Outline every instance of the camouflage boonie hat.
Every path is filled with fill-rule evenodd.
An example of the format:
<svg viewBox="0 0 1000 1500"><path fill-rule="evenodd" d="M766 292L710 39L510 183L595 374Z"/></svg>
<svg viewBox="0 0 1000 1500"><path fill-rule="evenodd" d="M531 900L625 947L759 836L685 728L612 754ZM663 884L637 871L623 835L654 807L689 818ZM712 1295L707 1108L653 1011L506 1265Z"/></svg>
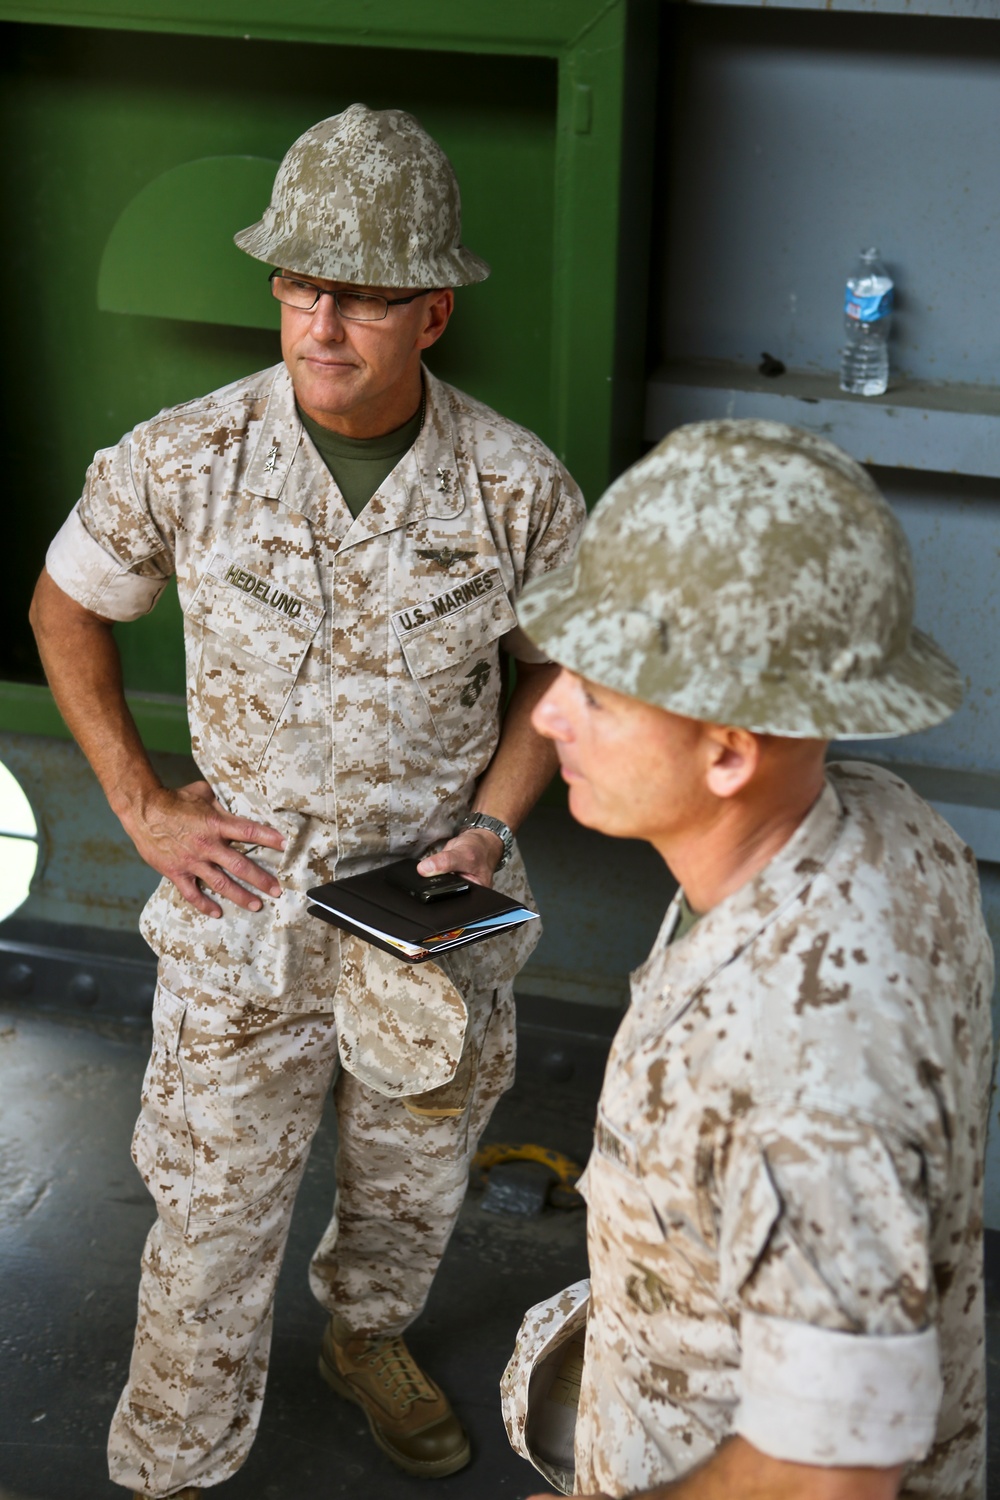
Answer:
<svg viewBox="0 0 1000 1500"><path fill-rule="evenodd" d="M276 175L270 203L261 220L233 236L237 245L256 259L303 274L362 286L439 288L471 284L487 279L490 265L461 245L461 204L457 180L447 156L412 115L396 109L376 111L355 103L343 112L311 127L288 150Z"/></svg>
<svg viewBox="0 0 1000 1500"><path fill-rule="evenodd" d="M791 737L883 737L923 730L947 717L962 701L958 670L929 637L912 628L913 582L909 549L901 528L865 470L835 445L797 428L770 421L719 420L680 427L612 485L589 518L575 563L528 585L517 606L521 625L551 658L597 683L688 717Z"/></svg>

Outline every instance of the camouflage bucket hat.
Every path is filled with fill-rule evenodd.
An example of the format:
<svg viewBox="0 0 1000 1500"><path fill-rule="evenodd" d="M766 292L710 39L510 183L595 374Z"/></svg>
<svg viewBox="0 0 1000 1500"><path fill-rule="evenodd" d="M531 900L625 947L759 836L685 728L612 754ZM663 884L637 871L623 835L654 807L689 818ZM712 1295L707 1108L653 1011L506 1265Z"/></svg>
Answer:
<svg viewBox="0 0 1000 1500"><path fill-rule="evenodd" d="M269 206L260 221L233 236L237 245L258 260L307 275L361 285L395 288L434 288L472 284L488 278L490 265L461 245L461 205L458 184L447 156L412 116L400 110L374 111L359 103L307 130L286 153L276 176Z"/></svg>
<svg viewBox="0 0 1000 1500"><path fill-rule="evenodd" d="M596 682L684 716L792 737L882 737L919 731L944 719L958 707L963 692L957 669L929 637L912 628L913 582L909 549L900 526L865 470L833 444L798 429L770 421L720 420L680 427L611 486L588 520L575 563L529 585L519 601L518 618L530 637L556 661Z"/></svg>

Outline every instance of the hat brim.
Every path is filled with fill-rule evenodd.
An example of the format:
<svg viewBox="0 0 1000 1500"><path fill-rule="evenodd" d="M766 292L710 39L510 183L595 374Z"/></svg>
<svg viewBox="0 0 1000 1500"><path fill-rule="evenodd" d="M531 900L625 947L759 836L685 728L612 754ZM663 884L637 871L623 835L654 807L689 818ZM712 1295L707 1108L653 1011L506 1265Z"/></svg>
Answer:
<svg viewBox="0 0 1000 1500"><path fill-rule="evenodd" d="M927 729L949 717L961 703L964 686L957 668L929 636L912 629L907 647L874 674L857 673L836 681L828 672L748 670L744 663L688 662L672 652L658 623L634 611L624 612L609 600L583 605L577 593L575 564L570 565L531 583L518 601L518 620L528 635L551 659L597 683L686 717L794 738L878 738L899 736Z"/></svg>
<svg viewBox="0 0 1000 1500"><path fill-rule="evenodd" d="M366 259L363 250L352 255L336 245L317 246L309 237L281 237L265 218L233 235L236 245L257 260L306 275L363 286L407 289L419 285L431 289L469 285L485 281L492 272L489 263L462 245L421 260L418 276L406 275L416 269L370 257Z"/></svg>

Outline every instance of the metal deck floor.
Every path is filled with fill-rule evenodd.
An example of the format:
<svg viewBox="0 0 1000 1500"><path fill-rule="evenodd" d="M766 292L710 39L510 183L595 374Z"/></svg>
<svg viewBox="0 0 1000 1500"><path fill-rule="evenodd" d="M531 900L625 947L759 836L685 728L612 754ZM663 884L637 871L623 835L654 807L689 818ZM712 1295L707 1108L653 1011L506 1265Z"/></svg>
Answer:
<svg viewBox="0 0 1000 1500"><path fill-rule="evenodd" d="M0 1009L0 1492L4 1500L109 1500L126 1493L106 1478L105 1430L127 1370L142 1244L152 1219L151 1202L127 1154L150 1037L146 1027L39 1013L26 1007ZM305 1283L308 1257L326 1224L332 1202L335 1131L329 1110L307 1165L279 1287L272 1364L261 1430L247 1465L216 1492L227 1500L285 1500L294 1496L377 1496L385 1500L440 1492L451 1500L481 1498L487 1474L490 1493L517 1497L532 1492L534 1471L510 1451L499 1414L498 1383L524 1309L585 1273L584 1214L548 1209L536 1220L483 1212L480 1196L470 1193L426 1311L409 1336L413 1349L452 1396L473 1439L474 1463L462 1473L433 1483L403 1476L377 1452L359 1409L336 1398L318 1378L316 1360L324 1316ZM543 1143L585 1160L608 1039L525 1025L517 1088L499 1105L488 1138ZM546 1015L546 1004L530 998L519 1003L522 1015ZM594 1022L609 1030L607 1013L594 1010Z"/></svg>
<svg viewBox="0 0 1000 1500"><path fill-rule="evenodd" d="M106 1479L104 1435L128 1365L141 1246L152 1217L150 1202L127 1153L149 1043L145 1026L40 1012L31 1006L0 1007L0 1500L114 1500L126 1493ZM305 1284L308 1256L326 1223L332 1199L333 1125L329 1117L317 1137L297 1206L279 1288L271 1372L261 1430L247 1465L216 1492L222 1500L269 1500L344 1495L394 1500L439 1492L450 1500L480 1500L483 1494L522 1497L538 1488L538 1475L510 1451L502 1426L497 1387L524 1309L585 1273L584 1215L550 1210L537 1220L487 1213L471 1192L426 1311L409 1336L414 1349L451 1393L474 1442L474 1462L465 1472L431 1484L397 1472L375 1449L358 1408L335 1398L317 1377L316 1354L324 1318ZM518 1084L498 1108L487 1139L539 1142L584 1160L613 1017L606 1012L522 999ZM993 1408L1000 1402L1000 1283L990 1282L990 1362ZM562 1030L570 1016L591 1032ZM1000 1235L988 1236L991 1268ZM1000 1493L1000 1464L991 1462Z"/></svg>

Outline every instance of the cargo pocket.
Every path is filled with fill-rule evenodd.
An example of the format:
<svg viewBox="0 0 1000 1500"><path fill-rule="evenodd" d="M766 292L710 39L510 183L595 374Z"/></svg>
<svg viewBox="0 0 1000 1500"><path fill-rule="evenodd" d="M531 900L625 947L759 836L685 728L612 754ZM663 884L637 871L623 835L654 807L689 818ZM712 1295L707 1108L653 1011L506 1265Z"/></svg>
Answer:
<svg viewBox="0 0 1000 1500"><path fill-rule="evenodd" d="M464 1114L469 1104L478 1075L479 1055L473 1047L466 1045L452 1080L433 1089L414 1095L403 1096L402 1103L409 1113L418 1117L432 1119L459 1118Z"/></svg>
<svg viewBox="0 0 1000 1500"><path fill-rule="evenodd" d="M227 556L215 552L185 612L189 654L189 710L193 735L199 740L226 745L254 770L259 766L294 685L305 656L323 619L324 609L292 589L256 577L230 561Z"/></svg>
<svg viewBox="0 0 1000 1500"><path fill-rule="evenodd" d="M472 1011L458 1068L450 1081L432 1090L404 1097L402 1102L410 1114L431 1119L459 1118L468 1112L467 1136L473 1143L479 1139L499 1098L513 1083L516 1036L511 986L493 992L483 1025L481 996L471 1002Z"/></svg>
<svg viewBox="0 0 1000 1500"><path fill-rule="evenodd" d="M324 1017L284 1017L272 1011L246 1011L238 1004L224 1004L215 999L200 1005L189 1005L178 1040L178 1062L184 1078L184 1113L192 1160L188 1216L188 1233L196 1236L203 1225L218 1225L228 1219L255 1214L260 1203L273 1198L300 1169L317 1125L330 1082L334 1062L332 1028Z"/></svg>
<svg viewBox="0 0 1000 1500"><path fill-rule="evenodd" d="M433 961L410 966L350 934L341 935L341 975L333 999L339 1054L343 1067L366 1086L390 1098L422 1094L443 1087L454 1078L463 1055L468 1018L465 1002L452 980Z"/></svg>
<svg viewBox="0 0 1000 1500"><path fill-rule="evenodd" d="M500 705L501 681L498 640L517 626L516 614L499 582L494 592L478 598L472 604L407 630L405 623L412 616L405 611L392 618L408 671L421 693L440 744L447 753L474 752L480 739L485 740L494 734Z"/></svg>
<svg viewBox="0 0 1000 1500"><path fill-rule="evenodd" d="M151 1054L143 1081L140 1113L132 1140L132 1157L156 1204L160 1216L173 1227L183 1231L186 1222L192 1177L192 1146L185 1115L183 1081L178 1056L180 1034L186 1009L185 1003L158 983L153 1004L153 1040Z"/></svg>

